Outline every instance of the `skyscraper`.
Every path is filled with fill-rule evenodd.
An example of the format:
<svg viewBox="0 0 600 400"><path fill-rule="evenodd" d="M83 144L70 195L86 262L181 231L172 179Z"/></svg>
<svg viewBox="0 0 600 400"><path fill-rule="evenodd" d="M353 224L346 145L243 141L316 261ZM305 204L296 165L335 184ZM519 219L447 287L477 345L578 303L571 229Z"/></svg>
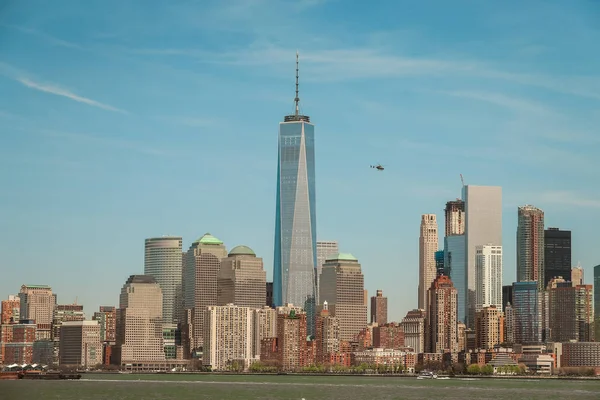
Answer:
<svg viewBox="0 0 600 400"><path fill-rule="evenodd" d="M477 312L486 307L495 306L499 312L502 310L502 246L484 245L476 246L476 310Z"/></svg>
<svg viewBox="0 0 600 400"><path fill-rule="evenodd" d="M445 214L445 237L449 236L460 235L464 234L465 228L465 205L464 201L460 199L456 199L455 201L450 201L446 203Z"/></svg>
<svg viewBox="0 0 600 400"><path fill-rule="evenodd" d="M512 304L514 316L514 343L523 344L539 344L542 340L542 298L539 294L538 285L536 281L523 281L513 283L513 304Z"/></svg>
<svg viewBox="0 0 600 400"><path fill-rule="evenodd" d="M314 125L310 123L310 117L299 113L298 80L298 54L296 54L296 82L295 113L284 117L284 122L280 122L278 149L276 212L274 254L274 269L273 273L274 287L273 301L276 306L281 306L286 303L291 303L305 308L315 304L315 268L317 266L316 251L315 156L314 135Z"/></svg>
<svg viewBox="0 0 600 400"><path fill-rule="evenodd" d="M50 339L52 327L54 309L56 305L56 294L53 294L50 286L44 285L22 285L19 295L20 303L20 319L25 320L34 320L36 324L36 340Z"/></svg>
<svg viewBox="0 0 600 400"><path fill-rule="evenodd" d="M502 188L497 186L483 186L465 185L463 189L462 197L465 202L465 254L466 260L467 296L466 302L467 306L466 324L468 328L474 328L475 306L476 300L475 296L476 284L475 278L476 258L476 246L490 243L497 246L502 246Z"/></svg>
<svg viewBox="0 0 600 400"><path fill-rule="evenodd" d="M316 274L315 278L316 286L316 300L315 304L321 304L318 297L319 293L319 283L320 277L322 270L322 266L325 262L328 257L337 255L339 251L338 241L316 241L317 257Z"/></svg>
<svg viewBox="0 0 600 400"><path fill-rule="evenodd" d="M388 315L387 307L388 301L387 297L383 296L383 290L376 290L376 296L371 297L371 323L376 323L379 325L383 325L387 323L387 313Z"/></svg>
<svg viewBox="0 0 600 400"><path fill-rule="evenodd" d="M518 207L517 247L517 282L530 281L538 281L538 291L545 291L544 278L544 212L540 209L530 205L527 205Z"/></svg>
<svg viewBox="0 0 600 400"><path fill-rule="evenodd" d="M218 300L217 305L224 306L230 303L240 307L248 307L254 309L262 308L266 303L266 273L263 268L263 262L262 258L258 258L251 248L242 245L234 247L229 253L228 257L221 260L221 264L218 276Z"/></svg>
<svg viewBox="0 0 600 400"><path fill-rule="evenodd" d="M571 231L551 227L544 231L544 289L552 278L560 276L567 281L572 281L571 276Z"/></svg>
<svg viewBox="0 0 600 400"><path fill-rule="evenodd" d="M419 243L419 275L418 298L418 307L421 309L427 309L427 292L436 277L436 270L435 253L438 249L438 228L436 214L424 214L421 219Z"/></svg>
<svg viewBox="0 0 600 400"><path fill-rule="evenodd" d="M582 285L584 285L584 272L583 268L579 265L578 266L571 268L571 281L573 286Z"/></svg>
<svg viewBox="0 0 600 400"><path fill-rule="evenodd" d="M145 240L144 274L153 276L161 288L163 295L163 324L176 324L178 321L178 305L176 299L181 296L182 272L182 237L165 237L149 238Z"/></svg>
<svg viewBox="0 0 600 400"><path fill-rule="evenodd" d="M432 353L441 353L450 352L454 354L458 352L457 311L457 292L448 276L438 276L432 283L428 291L428 301L426 337L426 351Z"/></svg>

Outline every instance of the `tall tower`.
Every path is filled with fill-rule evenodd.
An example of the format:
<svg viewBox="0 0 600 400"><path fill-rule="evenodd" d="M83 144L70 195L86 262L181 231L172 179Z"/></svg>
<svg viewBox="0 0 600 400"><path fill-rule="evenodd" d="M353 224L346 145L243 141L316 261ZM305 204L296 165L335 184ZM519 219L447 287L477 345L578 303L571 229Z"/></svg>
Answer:
<svg viewBox="0 0 600 400"><path fill-rule="evenodd" d="M465 185L463 189L462 197L465 202L465 250L467 289L466 308L466 324L468 328L474 328L475 317L476 265L476 246L490 243L497 246L502 246L502 188L497 186L485 186Z"/></svg>
<svg viewBox="0 0 600 400"><path fill-rule="evenodd" d="M150 238L145 240L144 274L153 276L161 288L163 295L163 324L176 324L179 311L176 299L181 295L182 273L182 237L164 237Z"/></svg>
<svg viewBox="0 0 600 400"><path fill-rule="evenodd" d="M426 324L426 352L433 353L443 353L445 352L458 353L458 324L456 311L457 309L457 292L452 282L449 277L443 275L436 278L432 283L427 293L429 297Z"/></svg>
<svg viewBox="0 0 600 400"><path fill-rule="evenodd" d="M461 235L464 234L465 228L465 205L464 201L460 199L456 199L455 201L449 201L446 203L445 214L445 236Z"/></svg>
<svg viewBox="0 0 600 400"><path fill-rule="evenodd" d="M317 298L315 304L321 304L319 297L318 299L319 291L319 281L323 265L328 257L337 255L339 252L338 241L316 241L317 260L315 280L316 284L316 289L315 294Z"/></svg>
<svg viewBox="0 0 600 400"><path fill-rule="evenodd" d="M310 117L299 113L298 78L298 54L296 54L296 82L295 113L284 117L284 122L280 123L278 146L277 184L273 284L273 301L277 307L289 302L308 310L314 308L315 300L316 234L314 125L310 123Z"/></svg>
<svg viewBox="0 0 600 400"><path fill-rule="evenodd" d="M500 312L502 309L502 246L484 245L476 247L476 311L479 312L485 307L495 306Z"/></svg>
<svg viewBox="0 0 600 400"><path fill-rule="evenodd" d="M517 282L530 281L538 281L538 291L545 291L544 280L545 276L544 269L544 213L541 209L528 205L518 207L517 247Z"/></svg>
<svg viewBox="0 0 600 400"><path fill-rule="evenodd" d="M252 249L246 246L242 245L233 248L229 253L228 257L221 260L221 264L218 276L218 285L217 302L219 306L225 306L230 303L240 307L248 307L252 309L258 309L263 307L266 303L266 273L263 268L263 262L262 258L258 258Z"/></svg>
<svg viewBox="0 0 600 400"><path fill-rule="evenodd" d="M436 277L436 270L435 253L438 249L438 228L436 214L424 214L421 218L419 244L419 276L418 299L418 309L427 309L427 292L431 286Z"/></svg>
<svg viewBox="0 0 600 400"><path fill-rule="evenodd" d="M387 297L383 297L383 291L378 289L376 292L376 296L371 297L371 323L376 323L380 326L386 324L388 315L387 307L388 301Z"/></svg>
<svg viewBox="0 0 600 400"><path fill-rule="evenodd" d="M571 231L567 230L561 230L558 228L550 227L544 231L544 288L546 288L551 279L555 277L561 277L568 281L573 281L571 268L572 264L571 251Z"/></svg>

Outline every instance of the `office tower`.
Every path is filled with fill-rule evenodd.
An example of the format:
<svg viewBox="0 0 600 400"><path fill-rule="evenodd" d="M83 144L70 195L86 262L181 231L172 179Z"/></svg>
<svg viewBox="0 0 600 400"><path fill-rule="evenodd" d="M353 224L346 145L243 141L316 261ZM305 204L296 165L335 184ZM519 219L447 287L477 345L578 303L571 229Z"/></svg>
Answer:
<svg viewBox="0 0 600 400"><path fill-rule="evenodd" d="M571 231L565 230L561 230L551 227L544 231L544 289L552 278L560 276L567 281L572 281L571 276Z"/></svg>
<svg viewBox="0 0 600 400"><path fill-rule="evenodd" d="M197 349L202 347L203 341L202 335L204 330L203 325L204 309L209 306L214 306L218 304L218 275L222 259L227 257L227 250L223 242L210 234L207 233L192 243L185 256L183 278L183 286L184 309L194 311L190 313L192 325L190 341L190 349Z"/></svg>
<svg viewBox="0 0 600 400"><path fill-rule="evenodd" d="M8 324L14 322L18 322L20 318L20 298L17 296L9 295L8 299L1 302L1 315L0 324Z"/></svg>
<svg viewBox="0 0 600 400"><path fill-rule="evenodd" d="M319 283L320 277L322 270L322 266L325 262L327 258L337 255L339 252L338 241L316 241L317 256L316 275L316 304L321 304L318 298L319 292Z"/></svg>
<svg viewBox="0 0 600 400"><path fill-rule="evenodd" d="M445 214L445 237L451 236L460 235L464 234L465 228L465 205L464 201L460 199L456 199L455 201L450 201L446 203Z"/></svg>
<svg viewBox="0 0 600 400"><path fill-rule="evenodd" d="M153 276L161 288L163 295L163 323L168 325L177 324L179 311L176 299L181 296L182 272L182 237L163 237L149 238L145 240L144 274Z"/></svg>
<svg viewBox="0 0 600 400"><path fill-rule="evenodd" d="M46 285L22 285L19 295L20 301L20 318L23 320L34 320L37 326L36 333L36 340L47 339L51 339L51 332L53 313L56 302L56 295L52 293L51 287Z"/></svg>
<svg viewBox="0 0 600 400"><path fill-rule="evenodd" d="M240 307L261 308L266 304L266 273L263 268L263 262L262 258L258 258L252 249L246 246L236 246L229 253L228 257L222 259L220 269L218 273L218 282L217 305L223 306L229 304L233 304Z"/></svg>
<svg viewBox="0 0 600 400"><path fill-rule="evenodd" d="M401 323L402 328L404 332L405 346L413 349L416 354L425 352L425 342L426 316L427 314L425 310L419 309L413 309L406 314Z"/></svg>
<svg viewBox="0 0 600 400"><path fill-rule="evenodd" d="M436 270L436 276L443 275L448 275L446 270L445 268L444 259L445 257L444 250L439 250L437 251L436 251L434 256L435 260Z"/></svg>
<svg viewBox="0 0 600 400"><path fill-rule="evenodd" d="M276 324L277 320L277 311L269 306L263 306L262 308L253 310L254 316L254 346L253 353L255 357L260 357L261 351L261 343L263 339L273 338L277 336Z"/></svg>
<svg viewBox="0 0 600 400"><path fill-rule="evenodd" d="M383 297L383 291L378 289L376 292L376 296L371 297L371 323L377 323L378 325L382 325L387 323L387 305L388 301L387 297Z"/></svg>
<svg viewBox="0 0 600 400"><path fill-rule="evenodd" d="M254 358L253 350L254 346L253 330L254 326L252 308L242 307L232 304L222 306L210 306L204 311L205 315L204 334L205 342L203 354L203 366L210 366L213 371L225 371L237 362L242 367L249 365Z"/></svg>
<svg viewBox="0 0 600 400"><path fill-rule="evenodd" d="M465 248L467 287L466 300L467 309L466 318L466 324L469 329L474 327L475 306L476 300L475 294L476 288L476 246L490 243L497 246L502 246L502 188L497 186L483 186L465 185L462 191L462 197L465 202Z"/></svg>
<svg viewBox="0 0 600 400"><path fill-rule="evenodd" d="M427 292L436 277L436 272L435 253L438 249L438 230L436 214L424 214L421 218L419 244L419 268L418 307L421 309L427 309Z"/></svg>
<svg viewBox="0 0 600 400"><path fill-rule="evenodd" d="M286 304L285 306L277 307L277 355L276 353L277 362L284 371L292 371L297 370L307 365L307 316L300 307L296 307L291 304Z"/></svg>
<svg viewBox="0 0 600 400"><path fill-rule="evenodd" d="M457 317L460 322L466 323L466 317L468 312L467 295L467 276L466 243L466 237L463 233L462 235L455 235L444 237L444 266L446 273L450 278L457 289L458 297L458 306Z"/></svg>
<svg viewBox="0 0 600 400"><path fill-rule="evenodd" d="M593 328L592 285L580 285L574 286L569 282L555 277L548 285L549 308L550 340L554 342L564 342L575 341L588 342L594 339Z"/></svg>
<svg viewBox="0 0 600 400"><path fill-rule="evenodd" d="M310 123L310 117L299 114L298 79L298 53L296 59L296 82L295 113L284 117L284 122L280 123L278 146L276 213L274 256L274 302L277 307L287 303L292 303L305 308L315 307L315 269L317 265L316 252L315 153L314 125Z"/></svg>
<svg viewBox="0 0 600 400"><path fill-rule="evenodd" d="M584 285L584 272L583 268L579 265L577 267L573 267L571 270L571 281L573 286Z"/></svg>
<svg viewBox="0 0 600 400"><path fill-rule="evenodd" d="M116 344L114 351L114 355L118 365L135 364L147 364L147 369L154 369L151 364L157 364L165 360L162 326L162 308L163 302L161 289L154 277L147 275L131 275L122 288L119 300L119 307L117 311Z"/></svg>
<svg viewBox="0 0 600 400"><path fill-rule="evenodd" d="M536 281L523 281L513 283L513 302L512 306L514 315L514 343L521 344L539 344L542 340L542 309L541 298L539 295L538 285Z"/></svg>
<svg viewBox="0 0 600 400"><path fill-rule="evenodd" d="M60 348L59 355L59 364L87 368L94 367L102 362L103 347L100 337L100 326L98 321L68 321L63 323L61 327Z"/></svg>
<svg viewBox="0 0 600 400"><path fill-rule="evenodd" d="M350 254L341 253L325 261L321 275L320 298L328 303L328 308L331 315L339 319L340 331L340 339L346 341L351 341L367 324L367 308L364 302L364 277L361 270L361 266L357 259Z"/></svg>
<svg viewBox="0 0 600 400"><path fill-rule="evenodd" d="M80 321L84 321L86 318L85 314L83 310L83 305L75 304L59 304L54 307L52 326L52 332L51 339L56 343L57 347L60 340L61 325L65 322Z"/></svg>
<svg viewBox="0 0 600 400"><path fill-rule="evenodd" d="M106 342L114 342L116 334L116 308L113 306L100 306L99 311L94 313L93 320L97 320L99 322L100 328L101 341Z"/></svg>
<svg viewBox="0 0 600 400"><path fill-rule="evenodd" d="M340 334L339 319L329 314L327 301L324 301L321 312L317 315L315 327L316 335L315 334L316 348L316 362L322 364L330 364L335 359L335 355L340 351Z"/></svg>
<svg viewBox="0 0 600 400"><path fill-rule="evenodd" d="M538 291L545 291L544 272L544 213L541 209L528 205L518 207L517 247L517 282L530 281L538 281Z"/></svg>
<svg viewBox="0 0 600 400"><path fill-rule="evenodd" d="M505 311L507 304L510 303L512 304L512 297L513 291L512 293L513 288L512 284L510 285L503 285L502 288L502 311Z"/></svg>
<svg viewBox="0 0 600 400"><path fill-rule="evenodd" d="M273 282L266 282L266 305L270 307L273 307Z"/></svg>
<svg viewBox="0 0 600 400"><path fill-rule="evenodd" d="M595 336L596 340L600 341L600 265L596 265L593 270L593 275L594 307L594 324Z"/></svg>
<svg viewBox="0 0 600 400"><path fill-rule="evenodd" d="M504 317L500 308L495 305L486 306L476 312L476 346L478 349L489 350L493 350L495 346L504 342Z"/></svg>
<svg viewBox="0 0 600 400"><path fill-rule="evenodd" d="M476 246L476 311L480 311L483 307L496 306L498 310L502 310L502 246L496 246L489 244Z"/></svg>
<svg viewBox="0 0 600 400"><path fill-rule="evenodd" d="M437 277L433 282L428 292L428 301L429 309L427 314L426 331L426 352L433 353L444 353L449 352L454 353L458 353L457 318L457 292L452 282L449 277L443 275Z"/></svg>

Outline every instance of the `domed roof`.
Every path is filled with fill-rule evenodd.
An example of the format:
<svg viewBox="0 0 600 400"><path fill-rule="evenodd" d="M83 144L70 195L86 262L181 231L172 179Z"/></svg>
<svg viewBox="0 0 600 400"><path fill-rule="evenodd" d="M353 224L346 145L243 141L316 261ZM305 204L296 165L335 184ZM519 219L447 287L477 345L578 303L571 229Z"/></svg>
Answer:
<svg viewBox="0 0 600 400"><path fill-rule="evenodd" d="M244 245L240 245L235 247L229 252L229 256L238 255L245 255L256 256L255 252L249 247Z"/></svg>
<svg viewBox="0 0 600 400"><path fill-rule="evenodd" d="M208 245L222 245L223 243L222 241L208 233L206 233L201 237L194 242L194 243L198 243Z"/></svg>

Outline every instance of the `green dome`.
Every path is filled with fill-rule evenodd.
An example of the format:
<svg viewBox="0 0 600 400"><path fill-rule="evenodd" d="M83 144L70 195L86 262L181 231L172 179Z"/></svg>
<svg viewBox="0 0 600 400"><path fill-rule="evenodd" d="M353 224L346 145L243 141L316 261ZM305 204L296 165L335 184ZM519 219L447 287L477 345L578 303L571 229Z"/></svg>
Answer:
<svg viewBox="0 0 600 400"><path fill-rule="evenodd" d="M229 252L229 256L238 255L245 255L256 256L255 252L250 248L244 245L240 245L235 247Z"/></svg>
<svg viewBox="0 0 600 400"><path fill-rule="evenodd" d="M208 233L206 233L201 237L194 242L194 243L198 243L206 245L222 245L223 243L222 241Z"/></svg>
<svg viewBox="0 0 600 400"><path fill-rule="evenodd" d="M328 257L326 261L332 260L347 261L358 261L352 254L348 253L339 253L335 256L332 256Z"/></svg>

